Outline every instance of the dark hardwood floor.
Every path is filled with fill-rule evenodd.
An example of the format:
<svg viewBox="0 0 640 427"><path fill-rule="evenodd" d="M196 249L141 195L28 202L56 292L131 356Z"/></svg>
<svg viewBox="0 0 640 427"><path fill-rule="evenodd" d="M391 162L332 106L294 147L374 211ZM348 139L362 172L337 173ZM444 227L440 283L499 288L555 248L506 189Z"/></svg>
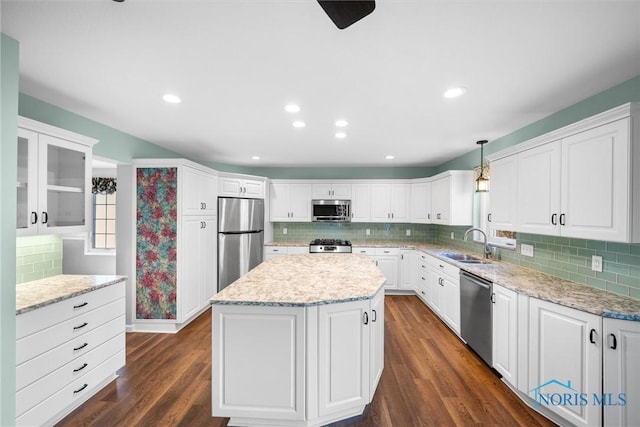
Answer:
<svg viewBox="0 0 640 427"><path fill-rule="evenodd" d="M374 399L362 416L336 423L332 427L391 427L469 425L520 426L550 426L554 424L522 403L481 360L472 352L415 296L386 296L385 343L385 368ZM211 316L210 309L176 335L139 333L127 334L127 364L119 373L120 377L60 422L58 426L227 426L228 418L211 418Z"/></svg>

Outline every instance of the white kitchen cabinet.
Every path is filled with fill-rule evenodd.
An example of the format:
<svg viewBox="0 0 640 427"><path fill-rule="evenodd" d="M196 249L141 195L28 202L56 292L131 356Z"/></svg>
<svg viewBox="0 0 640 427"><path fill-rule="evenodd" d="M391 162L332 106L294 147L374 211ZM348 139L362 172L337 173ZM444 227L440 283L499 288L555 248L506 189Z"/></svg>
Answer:
<svg viewBox="0 0 640 427"><path fill-rule="evenodd" d="M347 200L351 200L351 184L346 182L312 182L312 199L326 199Z"/></svg>
<svg viewBox="0 0 640 427"><path fill-rule="evenodd" d="M367 183L354 183L352 186L352 198L351 209L352 215L351 222L371 222L371 185Z"/></svg>
<svg viewBox="0 0 640 427"><path fill-rule="evenodd" d="M600 425L602 421L602 406L589 404L585 405L575 404L560 405L546 404L544 399L555 393L564 394L585 393L589 400L594 395L600 395L602 390L602 318L589 313L530 297L529 304L530 315L529 330L529 397L575 425L590 426Z"/></svg>
<svg viewBox="0 0 640 427"><path fill-rule="evenodd" d="M115 372L125 364L125 282L124 280L88 293L57 302L16 316L16 426L51 425L55 424L115 378Z"/></svg>
<svg viewBox="0 0 640 427"><path fill-rule="evenodd" d="M219 177L219 188L218 192L220 197L230 197L253 198L263 199L265 196L265 180L241 175L229 174L231 175L221 174Z"/></svg>
<svg viewBox="0 0 640 427"><path fill-rule="evenodd" d="M304 254L309 253L309 246L265 246L264 257L264 261L291 254Z"/></svg>
<svg viewBox="0 0 640 427"><path fill-rule="evenodd" d="M179 308L178 319L189 319L196 315L208 304L208 300L216 293L217 284L216 280L217 240L217 217L184 216L182 222L182 245L179 250L182 262L180 272L181 276L178 280ZM203 255L212 257L206 260Z"/></svg>
<svg viewBox="0 0 640 427"><path fill-rule="evenodd" d="M431 205L431 181L419 180L411 183L411 199L410 203L411 207L411 214L410 219L411 223L427 224L431 223L431 214L432 210Z"/></svg>
<svg viewBox="0 0 640 427"><path fill-rule="evenodd" d="M493 235L495 230L513 231L515 227L517 218L517 199L518 191L517 187L518 161L517 155L491 161L491 188L489 196L490 200L490 211L488 219L488 223L490 231Z"/></svg>
<svg viewBox="0 0 640 427"><path fill-rule="evenodd" d="M376 248L358 247L351 250L355 253L367 254L382 272L385 277L385 281L384 290L394 290L398 289L399 272L400 252L399 248Z"/></svg>
<svg viewBox="0 0 640 427"><path fill-rule="evenodd" d="M640 322L609 318L603 318L603 325L604 332L603 336L604 368L603 395L611 395L611 404L604 406L604 426L636 426L640 425L640 368ZM625 404L620 400L620 394L624 394Z"/></svg>
<svg viewBox="0 0 640 427"><path fill-rule="evenodd" d="M432 177L431 187L431 215L432 223L446 225L472 225L473 185L473 171L447 171Z"/></svg>
<svg viewBox="0 0 640 427"><path fill-rule="evenodd" d="M404 222L408 223L410 220L410 184L406 183L392 183L384 182L382 183L375 183L371 185L371 222L384 222L388 223L397 222Z"/></svg>
<svg viewBox="0 0 640 427"><path fill-rule="evenodd" d="M17 179L16 183L17 201L17 229L16 234L20 236L38 234L87 232L91 223L91 170L92 148L98 141L94 139L25 118L19 116L17 136Z"/></svg>
<svg viewBox="0 0 640 427"><path fill-rule="evenodd" d="M306 182L297 182L279 181L273 180L270 186L270 222L307 222L311 221L311 184Z"/></svg>
<svg viewBox="0 0 640 427"><path fill-rule="evenodd" d="M217 194L218 178L211 173L202 171L188 166L182 166L180 172L183 185L181 185L182 199L181 210L184 215L217 215Z"/></svg>
<svg viewBox="0 0 640 427"><path fill-rule="evenodd" d="M415 291L415 274L416 254L414 250L404 249L400 249L400 278L399 282L398 289L402 290Z"/></svg>
<svg viewBox="0 0 640 427"><path fill-rule="evenodd" d="M379 291L370 301L370 369L369 392L369 400L372 399L379 383L384 367L384 321L385 317L384 300L384 291Z"/></svg>
<svg viewBox="0 0 640 427"><path fill-rule="evenodd" d="M460 332L460 290L459 269L453 265L440 260L429 255L430 270L431 300L431 307L450 328L459 335Z"/></svg>
<svg viewBox="0 0 640 427"><path fill-rule="evenodd" d="M429 255L418 250L415 255L414 273L415 291L417 295L421 298L423 302L429 306L431 306L431 274L428 259Z"/></svg>
<svg viewBox="0 0 640 427"><path fill-rule="evenodd" d="M518 350L518 293L493 283L492 288L492 300L493 304L492 321L492 328L493 368L501 374L504 380L516 388L518 383Z"/></svg>

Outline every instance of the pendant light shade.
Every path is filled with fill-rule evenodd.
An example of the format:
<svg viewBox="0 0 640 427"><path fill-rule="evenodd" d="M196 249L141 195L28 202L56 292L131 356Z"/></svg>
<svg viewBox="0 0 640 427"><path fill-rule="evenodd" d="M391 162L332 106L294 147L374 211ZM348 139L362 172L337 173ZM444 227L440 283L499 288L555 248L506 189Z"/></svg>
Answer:
<svg viewBox="0 0 640 427"><path fill-rule="evenodd" d="M483 160L484 159L483 152L483 145L489 141L485 140L481 140L476 142L481 146L481 158L480 171L479 175L475 181L475 192L489 192L489 178L485 174L485 170Z"/></svg>

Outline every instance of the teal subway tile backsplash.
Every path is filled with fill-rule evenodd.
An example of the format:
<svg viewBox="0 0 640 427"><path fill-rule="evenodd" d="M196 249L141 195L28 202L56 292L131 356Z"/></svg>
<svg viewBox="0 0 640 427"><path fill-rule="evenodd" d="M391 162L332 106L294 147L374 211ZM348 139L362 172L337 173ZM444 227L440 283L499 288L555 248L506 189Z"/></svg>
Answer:
<svg viewBox="0 0 640 427"><path fill-rule="evenodd" d="M273 223L274 229L274 239L281 242L294 241L310 241L316 238L336 238L361 242L371 241L379 242L383 241L430 242L433 238L431 225L396 223L392 224L378 223L319 223L314 222L306 223L286 222L288 223ZM411 236L406 236L406 230L411 230ZM366 234L367 228L371 234ZM284 229L288 231L284 235Z"/></svg>
<svg viewBox="0 0 640 427"><path fill-rule="evenodd" d="M45 235L41 236L16 237L16 284L17 284L62 274L63 247L62 236L58 235Z"/></svg>

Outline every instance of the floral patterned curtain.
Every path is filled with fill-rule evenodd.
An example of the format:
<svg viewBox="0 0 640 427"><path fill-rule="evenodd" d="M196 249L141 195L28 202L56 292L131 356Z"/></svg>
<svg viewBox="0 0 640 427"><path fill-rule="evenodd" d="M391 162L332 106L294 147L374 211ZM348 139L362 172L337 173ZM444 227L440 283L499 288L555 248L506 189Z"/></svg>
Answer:
<svg viewBox="0 0 640 427"><path fill-rule="evenodd" d="M92 194L112 194L116 192L116 178L92 177Z"/></svg>

